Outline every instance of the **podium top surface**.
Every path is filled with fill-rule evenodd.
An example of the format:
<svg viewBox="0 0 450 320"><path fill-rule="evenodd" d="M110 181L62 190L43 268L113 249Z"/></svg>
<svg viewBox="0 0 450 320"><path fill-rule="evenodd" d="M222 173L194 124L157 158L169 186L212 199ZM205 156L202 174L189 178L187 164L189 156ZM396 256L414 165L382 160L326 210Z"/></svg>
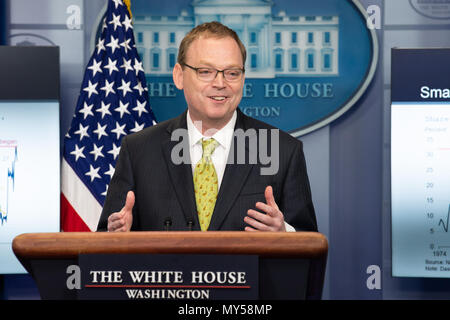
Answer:
<svg viewBox="0 0 450 320"><path fill-rule="evenodd" d="M195 231L188 232L130 232L126 233L88 232L33 233L22 234L14 238L12 246L14 252L19 259L44 259L75 258L80 254L126 254L146 253L161 254L238 254L257 255L265 257L272 257L307 258L320 259L326 257L328 250L328 242L325 236L320 233L314 232L254 232L218 231L205 232Z"/></svg>

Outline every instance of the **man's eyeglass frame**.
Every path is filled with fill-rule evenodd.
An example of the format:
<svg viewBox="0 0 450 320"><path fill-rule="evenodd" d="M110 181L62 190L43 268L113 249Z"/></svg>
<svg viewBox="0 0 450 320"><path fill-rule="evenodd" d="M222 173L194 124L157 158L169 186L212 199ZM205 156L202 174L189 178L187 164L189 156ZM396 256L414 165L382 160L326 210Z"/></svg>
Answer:
<svg viewBox="0 0 450 320"><path fill-rule="evenodd" d="M197 68L184 63L181 64L195 71L199 80L203 81L207 81L209 82L214 81L219 73L222 73L224 79L229 82L233 82L238 81L242 79L242 76L245 72L245 68L240 69L238 68L227 69L219 70L214 68L204 67ZM209 70L213 70L216 72L213 78L209 79L211 80L202 79L198 71L202 69ZM227 79L226 73L224 73L228 71L240 71L242 72L239 77L240 78L232 79Z"/></svg>

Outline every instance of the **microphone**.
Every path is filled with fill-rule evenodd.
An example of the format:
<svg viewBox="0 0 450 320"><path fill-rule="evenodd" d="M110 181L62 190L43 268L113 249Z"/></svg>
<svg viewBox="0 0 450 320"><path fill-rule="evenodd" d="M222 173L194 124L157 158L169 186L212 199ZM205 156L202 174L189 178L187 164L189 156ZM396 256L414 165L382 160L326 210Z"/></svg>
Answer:
<svg viewBox="0 0 450 320"><path fill-rule="evenodd" d="M165 231L169 231L170 229L171 224L172 226L172 220L169 216L168 218L166 218L164 222L165 230Z"/></svg>
<svg viewBox="0 0 450 320"><path fill-rule="evenodd" d="M189 219L187 223L188 229L189 231L193 231L194 220L192 218L190 219Z"/></svg>

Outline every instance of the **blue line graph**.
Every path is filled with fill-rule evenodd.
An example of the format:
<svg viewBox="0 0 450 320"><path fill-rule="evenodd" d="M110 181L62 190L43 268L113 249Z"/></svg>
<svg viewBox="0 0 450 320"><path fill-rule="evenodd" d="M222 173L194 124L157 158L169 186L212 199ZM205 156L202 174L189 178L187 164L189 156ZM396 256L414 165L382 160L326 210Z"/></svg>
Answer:
<svg viewBox="0 0 450 320"><path fill-rule="evenodd" d="M438 223L439 227L442 223L442 227L443 227L445 232L448 232L449 225L450 213L450 205L449 203L449 207L446 219L446 221L445 221L442 219L439 220L439 225Z"/></svg>
<svg viewBox="0 0 450 320"><path fill-rule="evenodd" d="M7 168L6 183L6 198L5 196L6 201L5 208L2 207L1 202L0 205L0 218L2 227L7 221L9 205L10 192L15 192L14 191L15 183L15 169L16 163L18 160L17 146L15 146L14 155L14 157L12 161L11 160L11 165ZM10 186L12 190L10 191Z"/></svg>

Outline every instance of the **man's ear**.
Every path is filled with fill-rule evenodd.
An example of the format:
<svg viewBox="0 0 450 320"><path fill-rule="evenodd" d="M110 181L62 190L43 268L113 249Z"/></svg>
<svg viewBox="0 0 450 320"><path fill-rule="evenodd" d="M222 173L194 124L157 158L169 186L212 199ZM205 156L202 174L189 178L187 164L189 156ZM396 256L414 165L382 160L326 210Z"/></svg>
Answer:
<svg viewBox="0 0 450 320"><path fill-rule="evenodd" d="M180 90L184 89L183 88L183 71L181 65L178 63L177 62L173 69L173 80L176 87Z"/></svg>

